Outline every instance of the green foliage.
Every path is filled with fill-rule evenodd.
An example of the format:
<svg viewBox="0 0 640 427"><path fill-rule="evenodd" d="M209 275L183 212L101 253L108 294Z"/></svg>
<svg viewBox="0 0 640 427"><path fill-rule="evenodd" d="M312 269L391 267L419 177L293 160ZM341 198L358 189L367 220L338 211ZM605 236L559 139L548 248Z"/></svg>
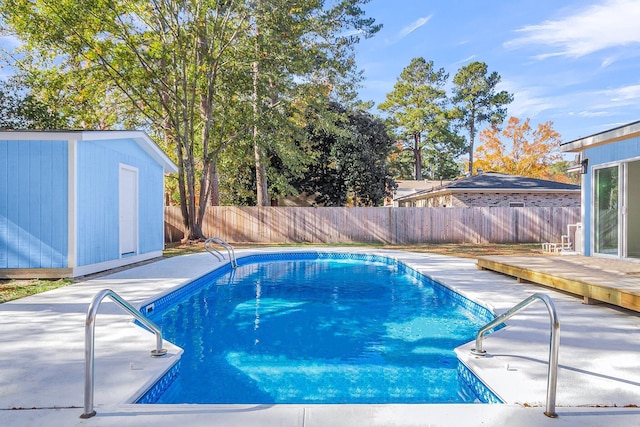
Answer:
<svg viewBox="0 0 640 427"><path fill-rule="evenodd" d="M0 129L55 129L66 126L65 119L51 108L38 100L32 94L20 95L13 90L9 84L3 83L0 87Z"/></svg>
<svg viewBox="0 0 640 427"><path fill-rule="evenodd" d="M305 162L292 144L285 142L296 139L296 123L292 119L292 109L325 102L327 96L353 96L353 86L359 77L354 66L353 46L359 41L360 36L369 37L381 27L365 16L359 5L367 2L359 0L343 0L327 5L321 0L255 0L250 20L250 32L252 36L252 50L247 57L251 58L253 127L252 132L256 173L257 205L269 204L269 189L279 195L287 191L288 184L274 172L280 168L269 166L273 153L289 164L288 169L299 169Z"/></svg>
<svg viewBox="0 0 640 427"><path fill-rule="evenodd" d="M22 42L18 52L10 54L21 82L40 103L56 106L71 126L95 129L141 126L155 137L180 167L175 184L189 239L202 238L201 225L207 205L228 201L268 200L266 177L272 182L271 191L282 193L293 190L270 164L270 158L278 158L292 174L300 174L306 168L305 149L296 145L297 134L306 124L301 118L307 106L326 102L327 97L351 97L360 76L355 67L353 47L361 37L369 37L380 29L359 7L369 0L339 0L329 4L321 0L162 0L151 2L140 0L8 0L0 3L0 18ZM245 166L253 162L259 173L252 180L245 175ZM266 184L257 185L258 178Z"/></svg>
<svg viewBox="0 0 640 427"><path fill-rule="evenodd" d="M348 111L338 104L333 103L326 112L310 111L309 114L316 116L318 120L310 120L307 129L307 140L315 154L314 161L303 176L293 181L298 191L316 195L316 202L328 206L344 206L348 204L359 206L379 206L396 186L387 167L386 159L392 148L393 142L387 133L383 121L362 110L352 110Z"/></svg>
<svg viewBox="0 0 640 427"><path fill-rule="evenodd" d="M393 147L387 159L390 173L397 179L404 180L412 180L414 177L415 166L414 161L413 151L405 149L405 145L401 140L392 145Z"/></svg>
<svg viewBox="0 0 640 427"><path fill-rule="evenodd" d="M480 123L487 122L494 126L501 124L505 118L507 112L506 105L513 101L513 95L505 91L496 92L496 88L502 77L496 72L488 73L487 64L475 61L461 68L454 77L453 100L457 107L455 115L461 126L467 130L469 137L467 149L469 154L469 171L473 174L473 158L475 138Z"/></svg>
<svg viewBox="0 0 640 427"><path fill-rule="evenodd" d="M568 169L575 166L574 162L566 160L560 160L550 165L550 168L553 176L553 180L561 182L565 182L577 185L581 185L581 175L578 173L567 173Z"/></svg>
<svg viewBox="0 0 640 427"><path fill-rule="evenodd" d="M444 88L449 76L442 68L436 70L432 61L427 61L423 58L414 58L402 72L392 92L388 93L385 101L377 107L391 114L390 125L405 143L404 147L413 153L414 165L414 179L421 180L423 175L423 159L428 162L427 169L433 174L447 178L458 175L448 165L455 164L455 159L460 153L460 149L463 142L460 137L450 130L451 112L447 110L447 96ZM406 156L398 156L397 160L406 159Z"/></svg>

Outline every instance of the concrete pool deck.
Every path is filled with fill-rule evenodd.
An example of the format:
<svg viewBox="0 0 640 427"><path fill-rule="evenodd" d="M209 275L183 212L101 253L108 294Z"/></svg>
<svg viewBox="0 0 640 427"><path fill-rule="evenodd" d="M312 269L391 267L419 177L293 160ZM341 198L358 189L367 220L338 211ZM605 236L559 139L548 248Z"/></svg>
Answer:
<svg viewBox="0 0 640 427"><path fill-rule="evenodd" d="M546 293L555 302L561 327L556 420L544 416L549 335L549 316L543 304L536 303L510 320L507 328L486 337L484 345L489 357L479 358L468 355L472 343L459 347L458 353L475 373L507 403L500 405L137 405L129 404L166 371L180 354L180 348L164 342L170 354L164 358L150 358L155 341L152 334L134 325L128 315L108 299L104 300L96 320L95 408L98 415L89 419L80 419L83 409L84 361L84 323L88 305L98 291L111 288L136 307L220 265L211 255L204 253L167 259L0 305L0 426L52 425L127 426L167 425L204 426L254 425L315 426L427 425L431 426L488 425L583 426L640 426L640 318L638 314L614 309L604 305L583 305L581 299L548 289L522 283L494 272L477 270L474 260L429 254L354 248L316 248L321 251L379 254L395 258L500 314L535 292ZM267 248L237 251L238 257L255 253L315 250L309 248Z"/></svg>

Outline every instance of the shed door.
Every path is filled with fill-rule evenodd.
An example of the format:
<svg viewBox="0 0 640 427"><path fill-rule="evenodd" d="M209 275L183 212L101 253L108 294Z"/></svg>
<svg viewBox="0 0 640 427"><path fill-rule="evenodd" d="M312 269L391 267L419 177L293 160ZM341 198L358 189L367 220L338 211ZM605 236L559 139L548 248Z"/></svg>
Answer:
<svg viewBox="0 0 640 427"><path fill-rule="evenodd" d="M138 173L137 169L122 165L120 165L119 176L119 242L121 256L129 256L137 253L138 233Z"/></svg>

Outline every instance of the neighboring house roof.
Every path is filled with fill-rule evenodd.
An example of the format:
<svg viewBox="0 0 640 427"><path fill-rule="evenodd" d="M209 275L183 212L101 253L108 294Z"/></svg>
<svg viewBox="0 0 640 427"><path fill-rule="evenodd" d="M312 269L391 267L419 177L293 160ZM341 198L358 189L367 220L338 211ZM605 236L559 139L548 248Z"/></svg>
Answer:
<svg viewBox="0 0 640 427"><path fill-rule="evenodd" d="M490 172L480 174L466 177L432 189L419 192L396 199L399 201L421 199L439 195L457 192L491 192L520 193L524 192L531 193L544 193L573 192L580 193L580 186L552 181Z"/></svg>
<svg viewBox="0 0 640 427"><path fill-rule="evenodd" d="M394 200L399 198L420 192L428 191L433 189L433 188L442 186L442 185L450 183L452 181L440 181L418 180L396 180L397 187L394 192Z"/></svg>
<svg viewBox="0 0 640 427"><path fill-rule="evenodd" d="M98 131L88 130L46 130L42 131L28 130L6 130L0 132L0 139L11 140L40 140L44 138L52 140L67 140L90 141L117 139L133 139L141 149L142 149L158 163L162 166L165 173L174 173L178 172L178 168L148 135L142 131L114 130Z"/></svg>
<svg viewBox="0 0 640 427"><path fill-rule="evenodd" d="M590 148L622 140L628 139L633 137L640 136L640 121L637 121L598 133L586 137L563 143L560 146L561 150L567 152L578 152Z"/></svg>

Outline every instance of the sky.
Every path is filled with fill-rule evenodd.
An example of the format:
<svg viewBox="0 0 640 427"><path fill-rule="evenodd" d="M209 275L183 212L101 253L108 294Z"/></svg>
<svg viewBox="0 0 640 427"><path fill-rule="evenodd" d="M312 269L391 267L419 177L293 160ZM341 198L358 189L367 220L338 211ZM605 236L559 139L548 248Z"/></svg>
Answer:
<svg viewBox="0 0 640 427"><path fill-rule="evenodd" d="M361 99L381 103L392 89L401 72L413 58L420 57L449 72L449 83L459 68L473 61L485 62L490 72L497 71L502 79L498 90L506 90L514 95L514 102L508 106L508 115L531 120L532 125L551 121L565 142L640 120L640 0L372 0L363 7L367 15L384 26L373 38L363 40L357 45L356 60L365 77L360 94ZM13 47L17 42L9 37L0 37L3 47ZM0 78L11 71L0 68ZM374 107L374 112L383 114Z"/></svg>
<svg viewBox="0 0 640 427"><path fill-rule="evenodd" d="M380 104L392 89L401 72L413 58L421 57L449 73L449 83L460 67L475 61L486 62L489 72L497 72L502 78L497 90L506 90L514 95L514 102L508 106L507 115L530 120L533 126L550 121L566 142L640 120L640 0L372 0L362 8L383 27L374 37L360 41L356 49L356 62L364 74L360 98Z"/></svg>

